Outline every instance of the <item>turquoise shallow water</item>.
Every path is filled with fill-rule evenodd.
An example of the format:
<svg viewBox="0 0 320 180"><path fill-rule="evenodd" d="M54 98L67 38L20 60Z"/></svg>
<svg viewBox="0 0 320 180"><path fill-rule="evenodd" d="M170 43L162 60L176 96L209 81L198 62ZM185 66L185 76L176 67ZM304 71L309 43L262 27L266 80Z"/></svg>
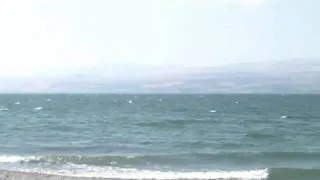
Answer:
<svg viewBox="0 0 320 180"><path fill-rule="evenodd" d="M101 177L127 179L232 179L313 180L320 180L320 95L0 95L0 168L6 170L36 172L74 176Z"/></svg>

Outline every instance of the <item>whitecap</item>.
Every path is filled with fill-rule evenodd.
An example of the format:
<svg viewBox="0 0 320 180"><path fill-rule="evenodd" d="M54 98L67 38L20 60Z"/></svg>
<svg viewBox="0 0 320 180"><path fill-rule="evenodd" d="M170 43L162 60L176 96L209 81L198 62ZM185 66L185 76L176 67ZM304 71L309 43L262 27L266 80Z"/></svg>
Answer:
<svg viewBox="0 0 320 180"><path fill-rule="evenodd" d="M0 111L8 111L10 109L3 107L2 108L1 106Z"/></svg>
<svg viewBox="0 0 320 180"><path fill-rule="evenodd" d="M132 100L128 100L128 103L131 104L134 102Z"/></svg>
<svg viewBox="0 0 320 180"><path fill-rule="evenodd" d="M238 104L239 104L239 101L236 101L233 103Z"/></svg>
<svg viewBox="0 0 320 180"><path fill-rule="evenodd" d="M214 113L217 112L217 111L213 109L208 112Z"/></svg>
<svg viewBox="0 0 320 180"><path fill-rule="evenodd" d="M37 111L42 110L44 108L40 106L39 107L35 107L34 110Z"/></svg>
<svg viewBox="0 0 320 180"><path fill-rule="evenodd" d="M14 103L17 105L20 105L20 102L18 101Z"/></svg>
<svg viewBox="0 0 320 180"><path fill-rule="evenodd" d="M284 119L288 118L288 116L286 115L284 115L279 118Z"/></svg>

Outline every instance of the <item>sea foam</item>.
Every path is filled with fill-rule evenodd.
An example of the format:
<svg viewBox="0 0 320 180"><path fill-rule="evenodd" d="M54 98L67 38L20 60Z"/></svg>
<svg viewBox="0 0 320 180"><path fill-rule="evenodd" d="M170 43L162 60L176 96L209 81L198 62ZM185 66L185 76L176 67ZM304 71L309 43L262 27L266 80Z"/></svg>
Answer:
<svg viewBox="0 0 320 180"><path fill-rule="evenodd" d="M38 166L32 166L28 167L25 163L22 167L19 162L28 162L40 159L44 157L38 156L8 156L2 155L0 158L0 163L13 163L17 166L9 166L10 168L3 170L31 173L37 173L54 175L63 176L76 177L99 178L122 179L155 179L160 180L189 179L244 179L257 180L266 179L268 176L268 169L243 170L233 171L220 171L216 170L212 171L167 171L147 170L131 168L125 168L106 166L95 166L91 165L67 163L63 164L59 167L51 168L48 166L42 167L40 163Z"/></svg>
<svg viewBox="0 0 320 180"><path fill-rule="evenodd" d="M24 169L19 171L26 172L34 172L38 173L64 176L77 177L97 178L120 179L152 179L163 180L186 179L244 179L257 180L266 179L268 176L268 169L255 170L243 171L223 171L191 172L184 172L164 171L160 171L142 170L125 168L103 167L90 166L86 165L81 165L69 164L58 170L53 170L40 168Z"/></svg>

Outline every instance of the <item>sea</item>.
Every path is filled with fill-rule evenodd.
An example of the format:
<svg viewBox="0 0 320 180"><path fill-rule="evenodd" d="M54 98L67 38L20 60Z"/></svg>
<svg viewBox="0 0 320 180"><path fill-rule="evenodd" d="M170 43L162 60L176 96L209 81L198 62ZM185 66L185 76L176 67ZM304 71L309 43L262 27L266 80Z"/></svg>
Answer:
<svg viewBox="0 0 320 180"><path fill-rule="evenodd" d="M178 179L191 180L201 179L224 180L320 180L320 95L296 94L279 94L275 95L267 94L227 94L223 95L193 94L170 94L166 95L156 94L31 94L2 94L0 98L0 170L27 173L38 173L69 177L77 177L117 179L133 179L174 180Z"/></svg>

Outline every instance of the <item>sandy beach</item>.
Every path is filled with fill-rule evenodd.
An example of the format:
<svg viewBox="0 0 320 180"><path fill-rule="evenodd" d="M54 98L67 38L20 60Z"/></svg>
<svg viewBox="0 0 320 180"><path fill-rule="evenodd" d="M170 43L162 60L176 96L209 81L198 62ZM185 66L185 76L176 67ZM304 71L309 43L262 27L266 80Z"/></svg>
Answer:
<svg viewBox="0 0 320 180"><path fill-rule="evenodd" d="M18 172L12 171L7 171L1 170L0 173L0 180L105 180L105 178L96 178L78 177L72 177L53 175L36 173Z"/></svg>

